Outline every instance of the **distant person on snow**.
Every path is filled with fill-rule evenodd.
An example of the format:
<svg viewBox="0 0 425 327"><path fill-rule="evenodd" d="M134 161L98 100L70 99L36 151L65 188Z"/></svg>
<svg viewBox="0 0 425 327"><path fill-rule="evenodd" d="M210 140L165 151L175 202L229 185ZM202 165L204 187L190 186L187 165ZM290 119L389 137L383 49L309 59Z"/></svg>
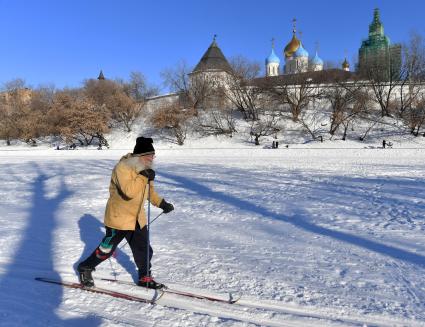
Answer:
<svg viewBox="0 0 425 327"><path fill-rule="evenodd" d="M152 138L138 137L133 152L123 156L113 170L109 190L110 195L106 207L104 219L106 234L99 245L89 257L78 265L78 271L81 284L87 287L94 287L92 273L99 264L111 256L121 241L125 238L131 248L136 265L138 269L139 277L138 286L156 289L164 287L163 284L155 282L150 273L151 266L150 262L153 252L149 243L149 267L147 267L148 237L147 221L143 205L149 197L152 204L162 209L165 214L174 210L173 204L167 202L155 192L153 184L155 177L155 172L152 168L155 151ZM150 189L150 197L147 196Z"/></svg>

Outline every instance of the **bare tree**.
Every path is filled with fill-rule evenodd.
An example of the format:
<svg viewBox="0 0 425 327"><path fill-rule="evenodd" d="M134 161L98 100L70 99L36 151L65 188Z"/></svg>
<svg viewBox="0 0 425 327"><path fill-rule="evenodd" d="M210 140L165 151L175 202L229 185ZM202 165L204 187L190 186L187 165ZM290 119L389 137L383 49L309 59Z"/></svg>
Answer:
<svg viewBox="0 0 425 327"><path fill-rule="evenodd" d="M129 81L124 81L118 82L123 86L123 90L126 94L137 102L144 102L146 98L158 95L159 91L158 87L148 84L146 78L142 72L134 71L130 73Z"/></svg>
<svg viewBox="0 0 425 327"><path fill-rule="evenodd" d="M191 73L191 70L184 61L180 61L174 68L168 68L161 72L161 75L165 85L169 87L170 90L179 94L180 98L180 106L194 113L197 115L199 110L208 108L211 104L210 103L217 91L218 87L218 80L214 74L206 73Z"/></svg>
<svg viewBox="0 0 425 327"><path fill-rule="evenodd" d="M55 96L53 104L49 112L50 118L50 123L57 123L55 133L64 139L68 144L77 142L83 146L93 144L95 139L102 145L108 145L106 140L104 134L109 131L108 122L110 118L108 110L104 107L100 108L93 101L93 99L86 97L83 91L73 90L65 90L67 91L58 92Z"/></svg>
<svg viewBox="0 0 425 327"><path fill-rule="evenodd" d="M150 119L150 121L155 128L159 129L167 135L171 136L171 140L175 142L179 145L183 145L188 133L189 129L189 122L190 118L194 116L194 110L185 109L180 106L179 101L174 101L174 102L167 104L155 111Z"/></svg>
<svg viewBox="0 0 425 327"><path fill-rule="evenodd" d="M60 90L55 93L52 99L52 102L49 108L45 118L46 125L48 126L50 135L60 138L65 139L64 134L70 134L69 128L67 124L68 122L69 112L74 109L72 107L77 98L80 97L81 91L74 89L63 89L65 90Z"/></svg>
<svg viewBox="0 0 425 327"><path fill-rule="evenodd" d="M119 126L123 127L125 131L130 132L135 120L139 117L144 105L143 100L136 101L126 93L123 85L111 80L96 80L93 79L85 81L83 90L85 95L90 101L93 107L92 110L98 110L101 115L105 109L109 112L110 122L110 127Z"/></svg>
<svg viewBox="0 0 425 327"><path fill-rule="evenodd" d="M420 97L423 91L425 79L425 43L423 37L416 32L411 32L409 43L402 45L403 53L403 73L399 91L399 96L397 100L398 104L396 105L398 110L397 112L399 117L403 118L407 110L411 112L413 103L418 103L418 97Z"/></svg>
<svg viewBox="0 0 425 327"><path fill-rule="evenodd" d="M254 79L258 77L261 70L261 66L257 62L253 62L241 56L230 58L230 65L233 71L226 75L225 82L225 90L223 93L227 98L243 115L245 120L254 120L258 119L258 110L261 104L261 98L263 94L262 88L254 82Z"/></svg>
<svg viewBox="0 0 425 327"><path fill-rule="evenodd" d="M313 99L318 97L318 88L311 83L308 79L299 78L296 85L287 86L284 95L286 98L287 104L289 105L292 116L293 121L298 121L299 116L302 111L306 109Z"/></svg>
<svg viewBox="0 0 425 327"><path fill-rule="evenodd" d="M355 120L358 116L366 111L369 103L369 94L364 86L364 83L354 78L348 81L340 79L336 77L333 81L333 83L324 89L322 95L330 104L331 111L330 118L330 127L329 132L332 138L342 125L344 129L342 140L346 139L349 124Z"/></svg>
<svg viewBox="0 0 425 327"><path fill-rule="evenodd" d="M320 97L321 88L319 86L320 82L314 82L308 73L298 74L283 76L275 81L270 87L268 91L273 97L279 107L284 109L288 107L292 119L295 123L298 121L301 113L312 103Z"/></svg>
<svg viewBox="0 0 425 327"><path fill-rule="evenodd" d="M187 113L196 117L195 121L195 127L201 134L232 134L235 130L235 120L233 116L233 110L227 106L223 84L220 80L221 75L209 72L199 72L191 73L191 70L183 60L173 68L168 68L161 73L165 85L167 85L171 91L175 92L180 96L178 101L168 106L173 113L173 120L176 115L179 107L184 114L176 119L187 118ZM164 118L164 106L157 116Z"/></svg>
<svg viewBox="0 0 425 327"><path fill-rule="evenodd" d="M84 85L82 89L83 95L91 99L100 106L105 106L105 107L109 105L109 101L111 97L120 92L120 85L114 81L110 80L105 80L89 79L84 81ZM110 105L108 110L112 111L113 109Z"/></svg>
<svg viewBox="0 0 425 327"><path fill-rule="evenodd" d="M33 138L30 132L30 129L34 129L37 121L40 117L30 110L30 106L31 98L33 93L30 89L25 87L25 82L21 79L15 79L4 84L4 91L1 95L0 114L2 119L1 123L2 129L1 133L6 140L7 144L10 145L10 141L14 138L22 139L28 143L35 144L35 135Z"/></svg>
<svg viewBox="0 0 425 327"><path fill-rule="evenodd" d="M55 85L51 84L49 85L41 85L36 88L32 90L31 102L30 104L33 110L40 111L45 111L46 107L52 105L54 97L56 92L56 88Z"/></svg>
<svg viewBox="0 0 425 327"><path fill-rule="evenodd" d="M360 112L358 115L359 119L363 122L362 127L366 127L363 133L359 138L360 141L365 141L371 131L379 124L383 124L385 116L382 116L382 112L380 108L376 108L373 104L375 104L375 96L372 90L366 86L363 93L365 98L362 98L360 94L359 99L364 101L357 102L356 100L355 105L361 106L359 107ZM392 106L393 102L389 102L389 106Z"/></svg>
<svg viewBox="0 0 425 327"><path fill-rule="evenodd" d="M331 86L325 90L325 98L329 101L331 105L330 128L329 132L331 136L334 136L335 134L346 117L345 116L348 106L352 105L353 99L353 95L350 91L349 93L346 88L340 85Z"/></svg>
<svg viewBox="0 0 425 327"><path fill-rule="evenodd" d="M409 109L403 116L403 120L409 128L411 133L415 136L419 136L421 129L425 124L425 95L422 94L416 98L412 103ZM423 134L425 137L425 132Z"/></svg>
<svg viewBox="0 0 425 327"><path fill-rule="evenodd" d="M250 135L254 137L254 141L255 145L260 145L260 138L263 137L273 135L277 133L280 129L278 126L279 120L279 116L277 110L270 109L268 110L263 110L261 114L258 114L258 119L252 121L250 128Z"/></svg>
<svg viewBox="0 0 425 327"><path fill-rule="evenodd" d="M174 67L164 69L160 74L164 84L166 86L173 92L180 93L188 93L190 88L190 84L189 75L191 71L190 67L188 66L186 62L182 60L182 61L178 62Z"/></svg>
<svg viewBox="0 0 425 327"><path fill-rule="evenodd" d="M381 51L376 54L363 63L359 71L360 75L367 79L374 96L374 100L381 110L381 116L392 116L393 113L391 109L393 108L392 103L396 95L396 91L401 84L404 73L403 68L399 67L397 60L388 53L384 51Z"/></svg>
<svg viewBox="0 0 425 327"><path fill-rule="evenodd" d="M196 116L195 127L197 131L204 135L227 135L231 137L236 131L236 124L235 111L232 106L229 106L223 93L225 89L219 88L213 96L211 96L205 109Z"/></svg>
<svg viewBox="0 0 425 327"><path fill-rule="evenodd" d="M0 97L0 138L5 139L7 145L11 146L11 141L19 136L17 128L17 124L18 118L15 111L11 109L13 108L7 103L6 97Z"/></svg>
<svg viewBox="0 0 425 327"><path fill-rule="evenodd" d="M236 120L234 114L234 110L230 108L210 108L203 113L197 116L197 129L201 134L206 135L229 135L231 138L236 131Z"/></svg>
<svg viewBox="0 0 425 327"><path fill-rule="evenodd" d="M47 117L49 109L52 104L54 89L53 85L48 87L40 87L32 90L25 95L23 103L17 109L19 118L17 122L17 127L19 131L19 138L30 144L35 145L38 139L44 137L49 136L51 132L49 124L47 122Z"/></svg>
<svg viewBox="0 0 425 327"><path fill-rule="evenodd" d="M354 85L350 85L352 89L349 91L353 96L352 102L347 106L341 123L343 127L343 135L342 140L346 140L347 134L350 124L354 129L354 123L362 117L368 115L369 107L370 109L371 97L370 92L362 85ZM367 136L364 134L363 139Z"/></svg>
<svg viewBox="0 0 425 327"><path fill-rule="evenodd" d="M403 65L404 67L403 72L406 74L405 77L408 80L425 81L425 41L423 36L417 32L413 31L410 34L410 38L408 43L402 46L403 52Z"/></svg>
<svg viewBox="0 0 425 327"><path fill-rule="evenodd" d="M123 92L119 92L112 96L108 100L107 107L114 109L110 110L110 115L113 121L118 125L123 127L126 132L130 132L135 122L140 115L143 110L144 106L144 102L135 102L132 98L128 96Z"/></svg>
<svg viewBox="0 0 425 327"><path fill-rule="evenodd" d="M21 78L17 78L12 80L11 80L4 83L3 88L4 91L8 92L15 91L27 88L25 80Z"/></svg>
<svg viewBox="0 0 425 327"><path fill-rule="evenodd" d="M52 127L48 122L48 113L53 103L54 96L56 91L54 85L46 85L44 86L40 86L32 90L31 95L30 101L28 103L27 113L25 115L21 120L26 126L25 130L27 135L26 134L25 139L30 139L35 140L36 138L45 137L51 135L51 131Z"/></svg>
<svg viewBox="0 0 425 327"><path fill-rule="evenodd" d="M323 135L326 131L324 127L324 122L328 117L326 113L321 106L314 105L308 110L302 111L299 117L299 122L305 131L311 136L313 140L317 140L321 136L323 141Z"/></svg>

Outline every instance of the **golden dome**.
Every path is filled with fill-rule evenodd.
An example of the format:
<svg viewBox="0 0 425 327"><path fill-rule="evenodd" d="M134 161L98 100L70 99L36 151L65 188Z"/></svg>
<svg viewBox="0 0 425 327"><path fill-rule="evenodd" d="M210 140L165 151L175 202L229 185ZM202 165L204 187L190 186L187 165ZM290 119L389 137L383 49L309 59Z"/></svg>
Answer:
<svg viewBox="0 0 425 327"><path fill-rule="evenodd" d="M292 38L290 42L288 43L284 49L284 53L286 58L291 57L294 52L298 49L300 45L300 41L299 41L294 33Z"/></svg>
<svg viewBox="0 0 425 327"><path fill-rule="evenodd" d="M345 59L343 63L342 62L342 67L345 68L349 68L350 65L349 64L346 58Z"/></svg>

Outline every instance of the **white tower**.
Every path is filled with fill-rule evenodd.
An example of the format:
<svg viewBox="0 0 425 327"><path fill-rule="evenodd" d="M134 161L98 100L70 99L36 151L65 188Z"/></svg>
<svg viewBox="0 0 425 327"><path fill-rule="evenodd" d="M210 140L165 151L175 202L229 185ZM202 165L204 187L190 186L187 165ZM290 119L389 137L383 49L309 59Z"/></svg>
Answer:
<svg viewBox="0 0 425 327"><path fill-rule="evenodd" d="M300 45L293 55L293 60L295 65L293 70L292 73L298 73L307 72L308 70L308 61L309 55L302 45L301 41Z"/></svg>
<svg viewBox="0 0 425 327"><path fill-rule="evenodd" d="M310 68L311 71L319 71L323 70L324 64L323 60L318 56L318 53L316 49L316 52L315 57L311 60L310 65L311 65Z"/></svg>
<svg viewBox="0 0 425 327"><path fill-rule="evenodd" d="M279 70L280 60L277 56L274 51L274 39L272 39L272 47L271 54L267 57L265 61L266 67L266 75L267 77L272 76L278 76L279 74Z"/></svg>

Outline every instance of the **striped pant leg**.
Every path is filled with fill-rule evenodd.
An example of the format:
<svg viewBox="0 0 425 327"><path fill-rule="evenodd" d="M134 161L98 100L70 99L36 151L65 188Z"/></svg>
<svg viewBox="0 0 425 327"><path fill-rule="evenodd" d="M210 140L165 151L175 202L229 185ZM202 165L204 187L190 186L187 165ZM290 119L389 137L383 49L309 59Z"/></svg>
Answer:
<svg viewBox="0 0 425 327"><path fill-rule="evenodd" d="M129 231L119 230L108 227L106 227L106 232L104 237L101 242L98 246L88 258L79 264L79 266L84 268L93 269L102 262L109 258L112 255L116 248L126 235Z"/></svg>

